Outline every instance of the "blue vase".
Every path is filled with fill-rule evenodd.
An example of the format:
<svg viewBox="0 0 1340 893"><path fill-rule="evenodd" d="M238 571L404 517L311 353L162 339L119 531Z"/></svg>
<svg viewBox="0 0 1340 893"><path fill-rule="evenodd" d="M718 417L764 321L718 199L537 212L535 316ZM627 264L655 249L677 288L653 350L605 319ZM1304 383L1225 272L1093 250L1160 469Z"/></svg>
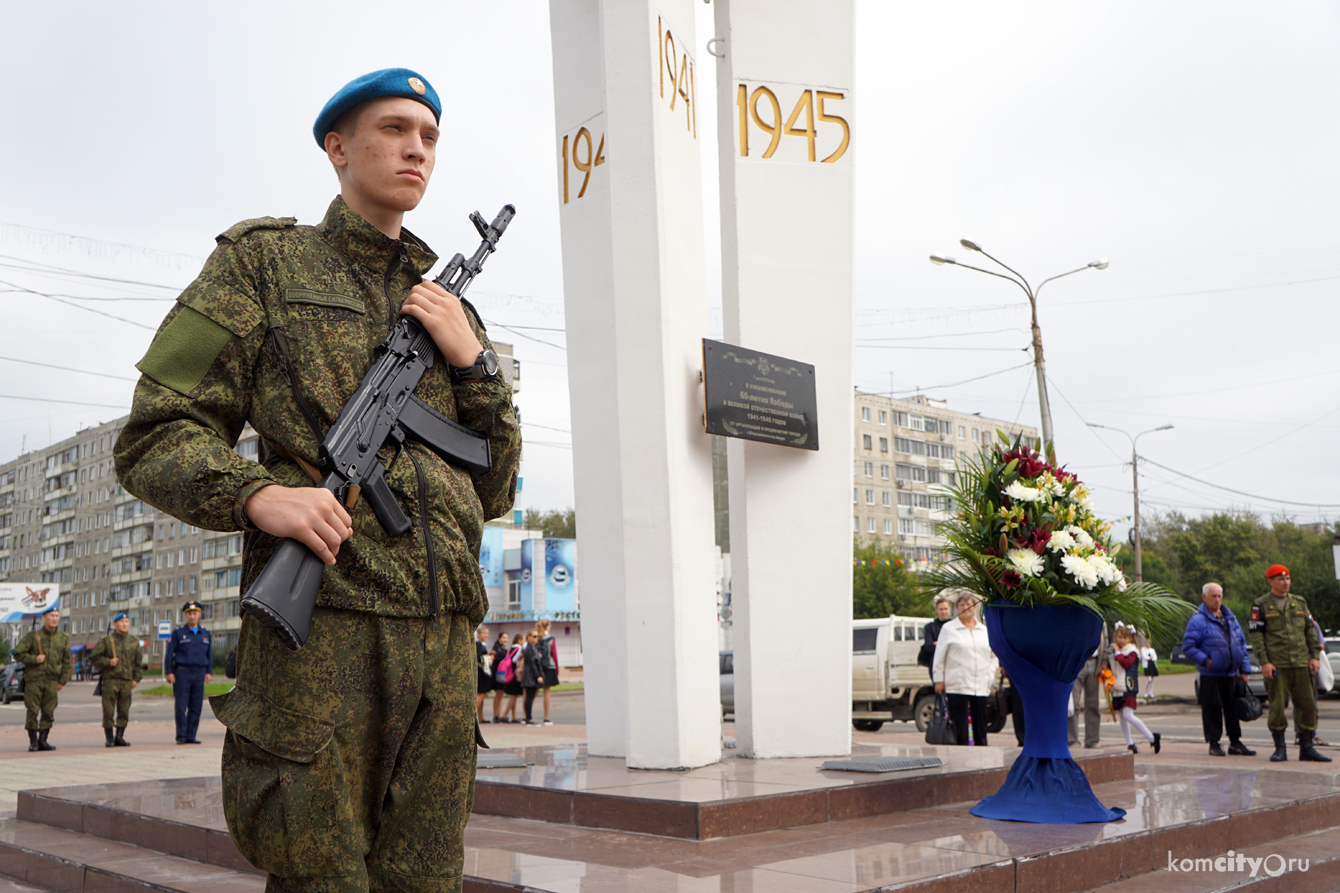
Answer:
<svg viewBox="0 0 1340 893"><path fill-rule="evenodd" d="M1124 817L1124 809L1104 807L1094 795L1085 774L1071 757L1068 745L1068 703L1073 684L1082 666L1101 641L1102 620L1092 612L1079 606L1063 605L1022 606L1005 600L987 605L984 615L991 646L1022 699L1025 717L1025 746L996 794L986 797L971 809L972 814L985 818L1043 823L1071 824L1112 821Z"/></svg>

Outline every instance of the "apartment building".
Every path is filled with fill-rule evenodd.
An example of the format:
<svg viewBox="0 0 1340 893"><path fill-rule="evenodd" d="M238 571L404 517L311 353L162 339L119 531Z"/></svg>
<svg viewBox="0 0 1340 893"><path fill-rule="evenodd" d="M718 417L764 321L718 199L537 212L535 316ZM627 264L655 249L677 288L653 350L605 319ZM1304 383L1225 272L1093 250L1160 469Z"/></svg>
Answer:
<svg viewBox="0 0 1340 893"><path fill-rule="evenodd" d="M242 533L203 530L160 512L127 492L115 478L112 448L128 416L80 432L45 449L30 452L0 466L0 582L57 583L60 588L61 628L70 635L72 648L93 644L110 629L110 618L123 610L129 614L132 635L149 643L146 652L150 665L161 665L164 642L158 638L158 624L166 620L173 628L183 622L181 607L189 599L202 603L202 622L214 635L214 653L219 661L234 648L240 628ZM515 392L519 387L519 366L511 356L511 345L495 343L501 366ZM260 439L248 425L235 448L243 457L257 459ZM30 628L25 624L7 624L11 646Z"/></svg>
<svg viewBox="0 0 1340 893"><path fill-rule="evenodd" d="M942 542L931 525L946 518L953 507L942 486L954 484L958 459L993 443L998 429L1011 436L1022 433L1027 439L1038 436L1035 428L949 409L947 402L919 395L906 399L895 399L856 391L855 398L853 532L867 540L896 544L913 567L939 559Z"/></svg>

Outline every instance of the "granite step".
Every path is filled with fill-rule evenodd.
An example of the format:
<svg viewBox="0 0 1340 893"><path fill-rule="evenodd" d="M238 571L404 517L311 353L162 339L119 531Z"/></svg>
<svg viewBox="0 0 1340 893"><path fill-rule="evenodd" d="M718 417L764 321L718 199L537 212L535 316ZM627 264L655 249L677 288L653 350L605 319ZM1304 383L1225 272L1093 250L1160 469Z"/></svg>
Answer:
<svg viewBox="0 0 1340 893"><path fill-rule="evenodd" d="M1340 888L1340 828L1329 829L1284 838L1235 851L1232 863L1224 852L1221 872L1212 862L1184 863L1169 853L1163 867L1146 874L1089 889L1085 893L1224 893L1228 891L1249 891L1253 893L1333 893ZM1237 853L1244 855L1242 870L1237 870ZM1254 873L1249 859L1262 859ZM1168 869L1175 860L1175 870ZM1305 859L1307 870L1302 868Z"/></svg>
<svg viewBox="0 0 1340 893"><path fill-rule="evenodd" d="M7 877L0 876L0 893L53 893L49 889L36 887Z"/></svg>
<svg viewBox="0 0 1340 893"><path fill-rule="evenodd" d="M35 887L57 893L134 893L153 891L160 893L261 893L266 885L264 875L221 867L131 844L15 818L0 820L0 874Z"/></svg>

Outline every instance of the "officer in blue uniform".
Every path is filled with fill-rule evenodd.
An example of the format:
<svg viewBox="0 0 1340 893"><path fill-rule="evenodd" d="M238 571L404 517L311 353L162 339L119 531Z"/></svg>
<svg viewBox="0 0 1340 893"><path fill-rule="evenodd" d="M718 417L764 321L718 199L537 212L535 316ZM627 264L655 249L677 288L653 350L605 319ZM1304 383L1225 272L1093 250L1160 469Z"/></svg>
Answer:
<svg viewBox="0 0 1340 893"><path fill-rule="evenodd" d="M211 670L213 663L211 636L208 630L200 626L201 608L199 602L189 601L183 607L186 624L173 631L166 648L164 663L166 681L173 685L175 702L176 744L201 744L196 736L203 703L204 687L212 678Z"/></svg>

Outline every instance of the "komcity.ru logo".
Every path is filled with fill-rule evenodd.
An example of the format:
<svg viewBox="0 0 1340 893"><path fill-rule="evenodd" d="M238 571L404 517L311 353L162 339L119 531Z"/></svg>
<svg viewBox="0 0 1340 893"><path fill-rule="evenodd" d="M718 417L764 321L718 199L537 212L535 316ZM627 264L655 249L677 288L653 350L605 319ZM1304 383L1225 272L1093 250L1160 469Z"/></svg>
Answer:
<svg viewBox="0 0 1340 893"><path fill-rule="evenodd" d="M1248 877L1257 877L1259 872L1272 877L1277 877L1287 872L1297 871L1306 872L1310 866L1310 859L1286 858L1278 854L1272 854L1262 857L1251 857L1230 850L1226 855L1212 858L1204 858L1175 860L1169 850L1168 855L1168 872L1173 873L1211 872L1224 873L1234 873L1249 872Z"/></svg>

